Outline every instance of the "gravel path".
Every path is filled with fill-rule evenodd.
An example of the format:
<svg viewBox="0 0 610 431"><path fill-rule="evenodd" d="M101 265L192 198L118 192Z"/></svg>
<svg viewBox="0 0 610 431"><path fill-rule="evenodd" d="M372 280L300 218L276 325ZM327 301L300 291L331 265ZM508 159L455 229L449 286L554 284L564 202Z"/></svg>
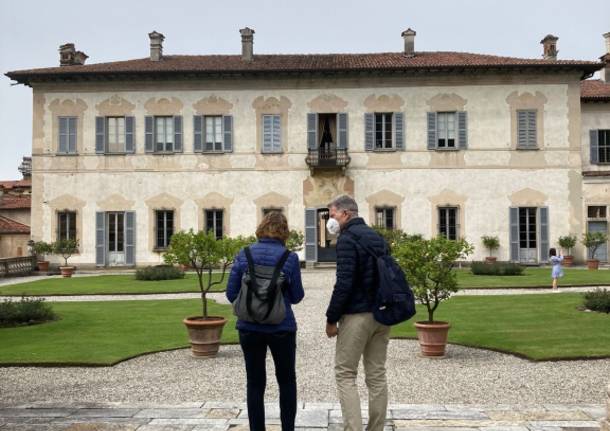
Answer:
<svg viewBox="0 0 610 431"><path fill-rule="evenodd" d="M489 351L449 345L447 359L432 360L419 357L417 342L408 340L392 340L389 347L387 368L391 403L408 403L523 404L604 403L604 387L610 375L610 360L572 361L533 363L513 356ZM17 367L0 367L0 402L17 403L50 400L58 402L144 402L173 403L199 400L245 402L245 379L242 355L239 346L223 346L217 359L194 359L186 349L147 355L124 362L113 367L97 368L69 367L65 368ZM332 279L327 271L305 272L306 299L294 308L299 323L297 365L299 398L305 401L336 401L333 372L334 340L328 340L324 333L324 313L332 286ZM267 400L275 400L279 396L273 376L273 365L269 359ZM364 398L364 381L360 372L359 383ZM222 294L213 295L222 298Z"/></svg>

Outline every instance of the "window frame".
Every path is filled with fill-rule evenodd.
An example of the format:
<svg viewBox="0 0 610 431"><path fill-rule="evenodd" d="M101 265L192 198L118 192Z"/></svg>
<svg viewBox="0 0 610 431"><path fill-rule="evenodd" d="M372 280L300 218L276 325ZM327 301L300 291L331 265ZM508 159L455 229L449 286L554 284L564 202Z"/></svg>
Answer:
<svg viewBox="0 0 610 431"><path fill-rule="evenodd" d="M395 134L396 132L395 121L395 117L394 112L373 112L373 151L381 152L388 151L397 151ZM377 126L378 122L378 116L382 116L381 118L382 130L381 129L382 142L387 142L387 132L386 128L388 124L387 117L388 115L390 117L389 121L390 127L390 147L377 147L377 134L378 130Z"/></svg>
<svg viewBox="0 0 610 431"><path fill-rule="evenodd" d="M598 154L597 155L597 160L598 160L596 164L601 165L610 165L610 129L598 129L597 132L598 137L597 150ZM605 151L606 160L602 162L602 146ZM603 145L602 142L602 136L605 137Z"/></svg>
<svg viewBox="0 0 610 431"><path fill-rule="evenodd" d="M588 205L586 206L587 210L587 219L590 220L596 220L603 221L607 220L608 214L608 206L601 204L603 205ZM590 210L594 208L604 208L602 209L604 210L599 213L603 212L603 215L598 216L600 217L595 217L590 215Z"/></svg>
<svg viewBox="0 0 610 431"><path fill-rule="evenodd" d="M438 235L441 235L450 240L455 240L459 239L460 235L459 210L461 209L457 206L450 206L447 205L443 206L437 206L438 225L437 229ZM454 211L454 223L455 237L450 239L450 229L451 229L449 213L450 209ZM446 219L445 233L443 233L442 214L443 210L447 212Z"/></svg>
<svg viewBox="0 0 610 431"><path fill-rule="evenodd" d="M283 154L282 135L281 114L262 114L261 119L261 134L262 138L261 143L261 154ZM265 151L265 117L271 117L271 129L269 133L271 141L271 151ZM277 133L275 127L275 119L277 116L278 122ZM274 137L277 136L277 150L274 150L276 143ZM224 141L223 144L224 147Z"/></svg>
<svg viewBox="0 0 610 431"><path fill-rule="evenodd" d="M153 153L158 154L172 154L177 152L175 148L175 137L174 120L175 116L169 115L161 115L159 116L153 116ZM166 140L162 142L163 149L158 151L158 129L157 125L159 120L164 119L164 134L167 139L167 124L169 123L171 127L171 150L167 150L168 141Z"/></svg>
<svg viewBox="0 0 610 431"><path fill-rule="evenodd" d="M127 154L126 143L127 142L126 135L126 125L127 121L125 116L107 116L104 118L105 122L105 132L104 153L112 155L115 154ZM123 121L122 146L122 150L118 151L110 151L110 120L120 120L121 118ZM117 127L116 137L122 135L118 133L119 128Z"/></svg>
<svg viewBox="0 0 610 431"><path fill-rule="evenodd" d="M390 206L377 206L374 208L375 214L375 226L381 227L385 229L394 230L397 228L396 223L396 217L397 211L396 207ZM388 221L388 211L391 211L391 215L392 225L388 227L387 223ZM383 225L378 224L378 219L380 212L383 220Z"/></svg>
<svg viewBox="0 0 610 431"><path fill-rule="evenodd" d="M517 126L516 135L516 149L521 150L539 150L538 137L538 109L516 109L516 128ZM519 120L519 112L524 112L529 114L533 113L534 119L534 133L533 137L534 141L534 145L519 145L519 135L520 131ZM526 123L526 127L523 133L527 134L526 135L526 141L529 141L529 137L531 132L529 125L529 118L526 118L525 125Z"/></svg>
<svg viewBox="0 0 610 431"><path fill-rule="evenodd" d="M172 209L155 209L155 250L166 250L169 246L171 238L174 233L175 229L175 211ZM162 229L163 235L163 245L159 245L159 217L160 213L163 213L163 225ZM171 213L171 233L168 234L168 219L167 217L168 213Z"/></svg>
<svg viewBox="0 0 610 431"><path fill-rule="evenodd" d="M435 149L442 151L452 151L459 150L459 134L458 115L458 111L436 111L436 136ZM449 118L450 116L453 120L453 146L448 146L449 136L448 121L446 122L445 137L441 138L441 118ZM446 146L440 146L439 142L440 142L442 138L446 141Z"/></svg>
<svg viewBox="0 0 610 431"><path fill-rule="evenodd" d="M224 208L205 208L204 211L204 222L205 232L207 233L213 229L215 237L218 240L222 238L225 234L224 227L224 222L225 212ZM210 224L210 214L212 217L212 227L207 226ZM218 214L220 214L220 226L218 224L219 223ZM218 231L219 227L220 227L220 237Z"/></svg>
<svg viewBox="0 0 610 431"><path fill-rule="evenodd" d="M69 210L62 210L57 212L57 228L56 237L58 241L61 240L78 239L77 224L77 211ZM62 220L62 216L66 216L65 222L66 226L62 228L63 221ZM66 238L62 237L62 232L65 228ZM74 237L73 239L70 234L72 230ZM70 218L74 217L71 223Z"/></svg>
<svg viewBox="0 0 610 431"><path fill-rule="evenodd" d="M202 153L224 153L225 149L224 134L223 115L202 115L203 119L202 144ZM218 120L220 124L220 130L221 131L217 132L216 127L216 121L213 122L213 136L216 137L219 133L220 137L220 142L213 141L212 145L220 144L220 149L208 149L207 146L208 129L207 122L208 119Z"/></svg>
<svg viewBox="0 0 610 431"><path fill-rule="evenodd" d="M58 146L56 154L61 155L73 155L78 154L77 150L78 140L78 116L58 116ZM66 138L66 150L62 152L61 148L62 138L64 135ZM66 132L62 134L62 120L66 120ZM74 149L72 152L70 149L70 137L73 137L74 141ZM70 130L70 127L72 120L74 129L72 134Z"/></svg>

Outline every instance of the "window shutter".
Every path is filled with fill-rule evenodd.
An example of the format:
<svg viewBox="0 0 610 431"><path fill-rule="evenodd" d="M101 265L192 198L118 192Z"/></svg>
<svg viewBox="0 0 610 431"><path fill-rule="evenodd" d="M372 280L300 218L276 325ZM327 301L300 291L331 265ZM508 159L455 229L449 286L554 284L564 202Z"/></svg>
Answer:
<svg viewBox="0 0 610 431"><path fill-rule="evenodd" d="M281 138L281 119L280 115L273 115L273 130L272 143L273 141L272 150L278 153L282 151Z"/></svg>
<svg viewBox="0 0 610 431"><path fill-rule="evenodd" d="M194 132L194 152L203 152L203 116L197 115L193 116Z"/></svg>
<svg viewBox="0 0 610 431"><path fill-rule="evenodd" d="M68 119L60 117L59 120L59 152L64 153L68 152Z"/></svg>
<svg viewBox="0 0 610 431"><path fill-rule="evenodd" d="M233 150L232 134L233 130L233 116L223 116L223 144L225 152L232 152Z"/></svg>
<svg viewBox="0 0 610 431"><path fill-rule="evenodd" d="M457 113L458 131L459 149L467 149L467 112L461 111Z"/></svg>
<svg viewBox="0 0 610 431"><path fill-rule="evenodd" d="M154 151L153 142L153 133L154 117L152 116L146 116L145 119L145 151L148 152L152 152Z"/></svg>
<svg viewBox="0 0 610 431"><path fill-rule="evenodd" d="M395 148L398 150L404 150L404 116L402 112L395 112L394 115L395 137Z"/></svg>
<svg viewBox="0 0 610 431"><path fill-rule="evenodd" d="M437 112L427 112L427 126L428 130L427 145L428 150L432 150L436 149L437 145Z"/></svg>
<svg viewBox="0 0 610 431"><path fill-rule="evenodd" d="M514 262L519 262L519 231L518 208L513 207L509 209L509 221L510 227L509 232L510 254L510 260Z"/></svg>
<svg viewBox="0 0 610 431"><path fill-rule="evenodd" d="M364 113L365 127L365 151L373 151L374 147L374 135L375 119L373 113Z"/></svg>
<svg viewBox="0 0 610 431"><path fill-rule="evenodd" d="M598 130L590 130L590 164L599 164L599 135Z"/></svg>
<svg viewBox="0 0 610 431"><path fill-rule="evenodd" d="M519 148L526 147L528 139L527 132L527 111L517 110L517 144Z"/></svg>
<svg viewBox="0 0 610 431"><path fill-rule="evenodd" d="M273 116L269 115L263 115L263 147L262 149L263 153L269 153L273 151Z"/></svg>
<svg viewBox="0 0 610 431"><path fill-rule="evenodd" d="M311 262L317 261L317 209L313 208L306 208L305 213L305 260Z"/></svg>
<svg viewBox="0 0 610 431"><path fill-rule="evenodd" d="M528 140L527 145L532 148L537 148L537 117L536 119L537 113L536 109L528 112Z"/></svg>
<svg viewBox="0 0 610 431"><path fill-rule="evenodd" d="M125 211L125 261L126 265L135 265L135 211Z"/></svg>
<svg viewBox="0 0 610 431"><path fill-rule="evenodd" d="M174 126L174 152L183 152L182 137L183 135L182 130L182 116L173 116Z"/></svg>
<svg viewBox="0 0 610 431"><path fill-rule="evenodd" d="M135 153L135 117L131 116L127 116L125 119L125 151L128 153Z"/></svg>
<svg viewBox="0 0 610 431"><path fill-rule="evenodd" d="M318 146L317 141L318 115L315 113L307 113L307 146L308 150L316 150Z"/></svg>
<svg viewBox="0 0 610 431"><path fill-rule="evenodd" d="M105 134L105 117L96 117L96 123L95 121L96 126L95 149L96 154L103 154L105 151L105 143L106 139Z"/></svg>
<svg viewBox="0 0 610 431"><path fill-rule="evenodd" d="M348 113L337 113L338 121L338 142L337 149L348 149Z"/></svg>
<svg viewBox="0 0 610 431"><path fill-rule="evenodd" d="M540 225L540 262L547 262L549 258L549 222L548 207L539 207Z"/></svg>
<svg viewBox="0 0 610 431"><path fill-rule="evenodd" d="M72 153L76 153L76 147L77 125L77 117L69 117L68 120L68 152Z"/></svg>
<svg viewBox="0 0 610 431"><path fill-rule="evenodd" d="M96 251L96 266L105 266L105 256L106 252L105 243L105 212L96 212L96 243L95 247Z"/></svg>

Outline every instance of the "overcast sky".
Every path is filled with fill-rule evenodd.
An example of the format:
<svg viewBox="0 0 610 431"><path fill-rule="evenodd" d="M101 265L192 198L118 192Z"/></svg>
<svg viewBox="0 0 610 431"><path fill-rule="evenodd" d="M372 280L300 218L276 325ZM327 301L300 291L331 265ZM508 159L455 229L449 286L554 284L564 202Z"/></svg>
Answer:
<svg viewBox="0 0 610 431"><path fill-rule="evenodd" d="M335 0L281 1L257 0L235 1L143 1L113 0L100 1L34 0L26 1L0 0L0 137L0 180L21 178L17 168L23 156L31 154L32 108L31 88L20 85L14 87L4 73L14 70L57 66L59 62L58 46L71 41L89 56L87 64L146 57L149 53L148 32L156 30L165 35L164 54L237 54L242 51L238 29L247 26L255 29L254 53L318 53L399 51L403 49L402 31L411 26L417 32L415 46L418 51L457 51L532 58L540 58L542 51L540 40L548 33L558 36L559 59L597 60L604 52L603 33L610 31L610 0L573 1L521 0L501 1L483 0L437 1Z"/></svg>

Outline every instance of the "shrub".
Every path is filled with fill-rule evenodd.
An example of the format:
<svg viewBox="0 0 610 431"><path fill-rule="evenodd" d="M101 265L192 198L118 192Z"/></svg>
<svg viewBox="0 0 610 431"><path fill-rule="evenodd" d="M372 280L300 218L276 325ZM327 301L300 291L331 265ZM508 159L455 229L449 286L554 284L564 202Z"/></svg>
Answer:
<svg viewBox="0 0 610 431"><path fill-rule="evenodd" d="M584 294L584 304L587 309L600 312L610 313L610 291L604 288L604 289L597 288L593 291L591 291Z"/></svg>
<svg viewBox="0 0 610 431"><path fill-rule="evenodd" d="M508 262L496 262L494 263L476 262L473 261L471 265L471 272L475 275L485 275L504 276L508 276L523 275L524 267L516 263Z"/></svg>
<svg viewBox="0 0 610 431"><path fill-rule="evenodd" d="M153 281L164 280L177 279L184 278L184 272L178 268L171 265L158 265L154 266L148 266L144 268L138 269L136 272L136 280L142 280Z"/></svg>
<svg viewBox="0 0 610 431"><path fill-rule="evenodd" d="M489 251L489 256L492 256L492 254L494 250L498 249L500 244L499 239L497 236L482 236L481 239L484 245Z"/></svg>
<svg viewBox="0 0 610 431"><path fill-rule="evenodd" d="M13 301L6 298L0 305L0 327L15 326L26 324L31 324L54 320L58 318L50 305L44 302L44 299L36 298L30 298L22 297L20 301Z"/></svg>
<svg viewBox="0 0 610 431"><path fill-rule="evenodd" d="M575 246L577 242L577 237L574 235L570 235L566 236L560 236L558 240L560 247L567 251L567 256L571 255L572 250Z"/></svg>
<svg viewBox="0 0 610 431"><path fill-rule="evenodd" d="M304 234L299 231L295 230L290 230L288 238L286 242L286 248L293 252L301 251L303 247L304 238Z"/></svg>
<svg viewBox="0 0 610 431"><path fill-rule="evenodd" d="M53 245L43 241L38 241L34 242L30 242L32 253L36 255L39 261L44 261L44 256L53 252Z"/></svg>

